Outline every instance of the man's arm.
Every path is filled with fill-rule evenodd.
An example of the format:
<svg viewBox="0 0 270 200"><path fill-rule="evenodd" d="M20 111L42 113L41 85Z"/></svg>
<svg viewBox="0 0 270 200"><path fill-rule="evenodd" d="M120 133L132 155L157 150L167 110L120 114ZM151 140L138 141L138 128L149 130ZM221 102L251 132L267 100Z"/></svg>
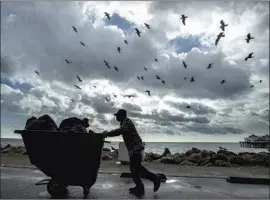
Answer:
<svg viewBox="0 0 270 200"><path fill-rule="evenodd" d="M111 137L118 136L122 134L126 131L127 131L129 125L129 121L126 119L125 119L121 126L119 127L121 128L115 129L106 133L107 138L108 137Z"/></svg>

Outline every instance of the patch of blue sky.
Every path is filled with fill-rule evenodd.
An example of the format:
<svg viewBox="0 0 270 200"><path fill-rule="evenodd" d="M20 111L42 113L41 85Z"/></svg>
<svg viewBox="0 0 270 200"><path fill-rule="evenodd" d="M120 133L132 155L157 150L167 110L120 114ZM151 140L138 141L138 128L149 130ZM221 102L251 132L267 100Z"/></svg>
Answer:
<svg viewBox="0 0 270 200"><path fill-rule="evenodd" d="M168 48L172 48L174 52L178 53L187 53L191 51L193 47L194 49L195 47L201 49L206 47L202 45L200 41L200 37L198 36L190 36L186 38L181 37L177 37L168 41L167 46Z"/></svg>
<svg viewBox="0 0 270 200"><path fill-rule="evenodd" d="M15 81L16 82L11 81L8 77L2 76L1 77L1 84L3 84L7 85L12 88L14 89L18 89L22 91L24 93L28 92L31 88L32 88L34 87L30 84L26 83L22 83Z"/></svg>
<svg viewBox="0 0 270 200"><path fill-rule="evenodd" d="M110 21L105 15L105 23L107 26L112 25L116 26L124 32L125 36L130 35L133 30L132 29L133 25L134 27L134 23L129 21L122 17L118 14L116 13L112 13L114 14L110 16Z"/></svg>

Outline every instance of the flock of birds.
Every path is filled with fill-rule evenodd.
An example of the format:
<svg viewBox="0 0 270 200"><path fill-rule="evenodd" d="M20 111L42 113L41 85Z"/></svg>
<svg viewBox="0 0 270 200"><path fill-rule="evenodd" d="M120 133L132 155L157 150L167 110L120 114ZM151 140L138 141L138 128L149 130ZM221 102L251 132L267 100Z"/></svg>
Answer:
<svg viewBox="0 0 270 200"><path fill-rule="evenodd" d="M220 24L221 24L219 28L223 31L217 35L217 37L215 41L215 45L216 47L222 37L225 37L225 27L229 26L222 20L221 19ZM245 39L247 43L251 43L249 42L255 38L253 37L252 37L250 33L248 33L246 39ZM185 27L186 24L186 19L189 17L182 14L181 17L182 22ZM247 61L249 59L254 58L253 56L254 52L252 52L243 60ZM112 69L112 66L105 60L104 59L104 63L106 67L110 70ZM156 79L161 81L165 86L166 83L164 79L163 79L158 75L156 75ZM135 31L138 37L141 37L142 32L137 28L135 28ZM110 20L111 20L110 14L106 12L105 11L105 15L109 21ZM122 95L125 97L131 98L136 96L132 94L127 94L129 95ZM184 61L182 63L184 68L186 69L188 68L188 64ZM113 69L117 72L119 72L119 68L114 65L113 64ZM213 63L211 63L206 67L208 70L213 67ZM144 76L137 76L138 81L139 80L144 80ZM147 29L151 29L150 25L146 23L144 23L144 24ZM77 28L74 26L72 26L73 31L76 33L78 32ZM70 64L73 62L65 58L65 63ZM151 91L149 90L145 90L144 92L151 96ZM190 82L195 82L195 79L193 75L190 79ZM120 54L121 52L121 47L118 46L116 49ZM80 40L80 44L81 46L86 47L85 43L81 41ZM77 78L79 82L83 82L83 81L77 74ZM220 81L221 86L222 84L226 83L226 79ZM77 89L82 90L82 88L77 85L74 85ZM108 103L111 99L106 97L105 99ZM128 42L125 38L124 43L128 46ZM155 62L159 62L157 58L153 58ZM36 75L40 75L40 73L39 72L35 70ZM145 71L149 71L148 70L145 66L144 69ZM188 79L188 77L184 77L184 81ZM250 88L254 88L254 85L251 85ZM117 95L112 95L116 98L117 98ZM262 83L262 79L258 82ZM76 102L72 99L71 100L72 102ZM188 109L191 106L187 106ZM96 88L95 84L94 87ZM107 76L104 77L107 78Z"/></svg>

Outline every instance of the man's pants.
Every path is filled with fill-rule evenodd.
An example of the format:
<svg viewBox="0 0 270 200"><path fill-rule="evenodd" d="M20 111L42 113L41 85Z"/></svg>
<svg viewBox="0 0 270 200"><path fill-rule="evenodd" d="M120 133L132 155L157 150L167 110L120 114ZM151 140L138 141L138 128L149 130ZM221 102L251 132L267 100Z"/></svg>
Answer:
<svg viewBox="0 0 270 200"><path fill-rule="evenodd" d="M136 184L136 187L142 187L143 185L141 178L141 176L143 176L149 180L154 181L157 177L158 176L149 171L143 166L141 165L142 157L141 153L140 152L131 156L130 157L130 169L134 183Z"/></svg>

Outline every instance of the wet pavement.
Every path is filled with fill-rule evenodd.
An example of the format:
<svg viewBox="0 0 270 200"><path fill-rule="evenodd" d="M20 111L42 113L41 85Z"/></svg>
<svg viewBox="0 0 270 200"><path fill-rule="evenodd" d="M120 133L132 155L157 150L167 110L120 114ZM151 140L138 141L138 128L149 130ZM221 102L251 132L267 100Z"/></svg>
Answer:
<svg viewBox="0 0 270 200"><path fill-rule="evenodd" d="M265 185L255 185L235 184L227 183L226 180L218 178L195 178L173 177L168 177L167 183L162 183L160 188L155 194L153 191L153 184L147 180L144 180L146 193L143 198L150 199L216 199L269 199L269 186ZM37 186L34 184L48 177L38 170L34 169L11 168L1 167L1 198L7 199L11 198L28 199L36 198L45 199L51 198L47 192L46 185ZM133 187L134 186L132 180L128 178L120 178L120 174L115 174L99 173L97 183L92 187L88 196L89 199L135 199L136 197L128 193L128 188ZM81 187L68 186L69 194L69 198L76 199L83 198L83 191Z"/></svg>

